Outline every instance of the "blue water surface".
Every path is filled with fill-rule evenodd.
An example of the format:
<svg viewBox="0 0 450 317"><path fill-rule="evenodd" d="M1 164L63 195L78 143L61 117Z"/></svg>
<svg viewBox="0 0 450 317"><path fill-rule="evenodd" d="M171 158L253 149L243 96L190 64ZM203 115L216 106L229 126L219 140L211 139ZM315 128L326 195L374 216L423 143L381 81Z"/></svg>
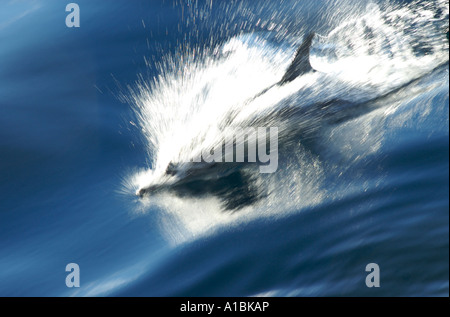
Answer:
<svg viewBox="0 0 450 317"><path fill-rule="evenodd" d="M137 202L133 194L123 194L123 179L135 169L145 167L148 161L145 140L132 123L134 116L130 105L119 97L140 77L151 78L160 74L158 63L165 57L196 46L214 47L243 32L259 31L257 21L304 17L306 29L334 23L320 15L327 1L308 1L292 9L291 1L274 1L261 7L251 1L125 1L77 1L81 11L80 28L66 28L65 1L2 1L0 8L0 296L247 296L449 296L449 168L448 63L424 80L430 88L400 100L401 109L377 124L376 129L384 131L377 148L340 176L329 176L322 185L333 198L275 217L256 218L233 226L222 225L212 232L176 244L169 242L160 224L160 212L135 212ZM347 164L341 152L354 151L346 159L358 156L358 149L335 149L326 150L325 165ZM81 271L81 288L68 288L65 283L67 263L77 263ZM368 288L365 283L367 263L377 263L381 271L381 288ZM320 139L325 147L335 144L336 138L352 140L360 136L347 134L343 125L331 137Z"/></svg>

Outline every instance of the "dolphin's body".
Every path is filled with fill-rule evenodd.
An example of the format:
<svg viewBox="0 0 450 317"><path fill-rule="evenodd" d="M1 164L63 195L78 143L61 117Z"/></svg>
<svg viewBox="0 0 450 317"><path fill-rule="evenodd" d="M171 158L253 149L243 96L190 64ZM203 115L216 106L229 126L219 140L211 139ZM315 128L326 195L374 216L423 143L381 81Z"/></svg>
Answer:
<svg viewBox="0 0 450 317"><path fill-rule="evenodd" d="M136 196L143 197L149 194L164 191L173 191L179 195L197 196L211 194L218 196L223 200L226 209L235 210L253 202L263 196L259 190L252 185L252 176L242 170L243 163L219 163L191 162L188 169L185 164L181 170L177 163L170 162L167 167L161 183L141 187L136 192ZM378 97L358 103L353 103L349 101L334 99L315 104L311 107L300 108L294 107L278 112L270 113L263 118L258 119L253 123L256 127L267 122L271 122L271 118L275 118L280 121L299 118L299 122L308 121L316 121L317 117L328 123L337 123L354 118L369 112L383 105L388 97L408 86L421 78L417 78ZM263 95L273 88L284 85L307 73L315 72L310 63L310 49L315 33L311 32L305 38L297 50L293 60L280 81L264 89L245 103L247 103ZM301 138L307 142L306 132ZM232 116L227 122L233 123ZM298 137L294 132L293 138Z"/></svg>

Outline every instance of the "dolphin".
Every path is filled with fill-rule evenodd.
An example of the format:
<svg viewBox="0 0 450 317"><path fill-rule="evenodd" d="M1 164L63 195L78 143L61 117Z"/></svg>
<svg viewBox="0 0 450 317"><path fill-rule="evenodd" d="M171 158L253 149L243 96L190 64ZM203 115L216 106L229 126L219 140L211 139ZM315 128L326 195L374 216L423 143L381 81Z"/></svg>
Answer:
<svg viewBox="0 0 450 317"><path fill-rule="evenodd" d="M136 191L136 195L141 198L151 194L155 194L164 191L172 191L180 196L190 196L215 195L221 198L227 210L237 210L267 195L261 188L256 188L253 182L253 174L244 168L249 163L208 163L203 162L193 162L181 169L178 163L170 162L165 169L162 182L141 187ZM289 107L280 111L275 111L253 121L254 126L264 126L265 122L271 122L273 118L281 121L290 119L295 122L299 122L292 136L282 136L293 139L300 135L307 148L312 148L315 144L309 145L308 143L318 128L324 124L337 124L363 115L384 105L397 95L402 95L410 93L416 89L412 84L421 80L423 75L392 89L384 94L358 102L336 99L315 103L309 107ZM310 32L305 37L296 51L294 58L279 81L264 89L244 103L244 105L263 95L273 88L285 85L306 74L316 72L310 64L310 53L311 45L315 36L315 32ZM432 69L431 73L448 64L448 60ZM233 113L225 120L225 124L233 124ZM321 121L317 126L308 124L308 122L316 122ZM286 141L279 144L289 144L290 140Z"/></svg>
<svg viewBox="0 0 450 317"><path fill-rule="evenodd" d="M296 51L294 58L280 81L266 88L245 102L248 103L264 94L276 86L282 86L293 81L300 76L315 71L310 64L309 54L311 45L315 35L315 32L310 32L305 37L301 44ZM213 169L217 167L218 163L209 163L199 162L194 164L198 167L189 171L189 180L182 181L178 181L175 186L170 184L161 185L161 184L148 186L137 189L136 195L141 198L150 193L155 193L176 187L180 187L187 182L192 183L199 180ZM227 177L234 180L243 178L237 175L236 165L227 164L226 172L222 171L223 178L226 183ZM179 172L175 163L170 162L165 171L166 176L176 176Z"/></svg>

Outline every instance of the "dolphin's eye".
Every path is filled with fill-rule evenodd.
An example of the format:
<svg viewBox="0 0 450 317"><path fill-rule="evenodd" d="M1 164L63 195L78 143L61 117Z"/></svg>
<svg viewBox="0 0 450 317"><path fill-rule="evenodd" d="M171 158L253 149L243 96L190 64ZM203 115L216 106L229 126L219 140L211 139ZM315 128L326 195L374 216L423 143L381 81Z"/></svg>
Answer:
<svg viewBox="0 0 450 317"><path fill-rule="evenodd" d="M175 165L171 162L170 162L167 167L165 172L167 176L168 175L176 175L177 172L176 169Z"/></svg>

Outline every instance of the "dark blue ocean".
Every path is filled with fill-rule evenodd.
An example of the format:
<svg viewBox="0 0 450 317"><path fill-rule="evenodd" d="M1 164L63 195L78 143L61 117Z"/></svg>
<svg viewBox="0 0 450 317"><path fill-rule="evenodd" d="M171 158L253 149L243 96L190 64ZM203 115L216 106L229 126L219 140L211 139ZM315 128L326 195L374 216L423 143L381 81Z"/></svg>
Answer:
<svg viewBox="0 0 450 317"><path fill-rule="evenodd" d="M80 27L66 27L66 1L21 0L0 2L0 296L449 296L449 123L448 12L448 1L249 1L201 0L127 1L78 0ZM214 127L222 127L231 112L239 124L280 127L278 170L272 174L260 174L257 169L239 167L230 177L211 169L191 183L191 171L179 164L176 176L165 173L168 162L190 157L196 147L203 144L192 135L220 138ZM280 80L306 34L313 31L317 34L309 52L312 71L284 85L275 86L257 98L250 98ZM66 264L79 265L80 287L66 287ZM375 262L379 268L379 287L366 286L366 266ZM152 195L136 197L136 190L150 186L162 189Z"/></svg>

